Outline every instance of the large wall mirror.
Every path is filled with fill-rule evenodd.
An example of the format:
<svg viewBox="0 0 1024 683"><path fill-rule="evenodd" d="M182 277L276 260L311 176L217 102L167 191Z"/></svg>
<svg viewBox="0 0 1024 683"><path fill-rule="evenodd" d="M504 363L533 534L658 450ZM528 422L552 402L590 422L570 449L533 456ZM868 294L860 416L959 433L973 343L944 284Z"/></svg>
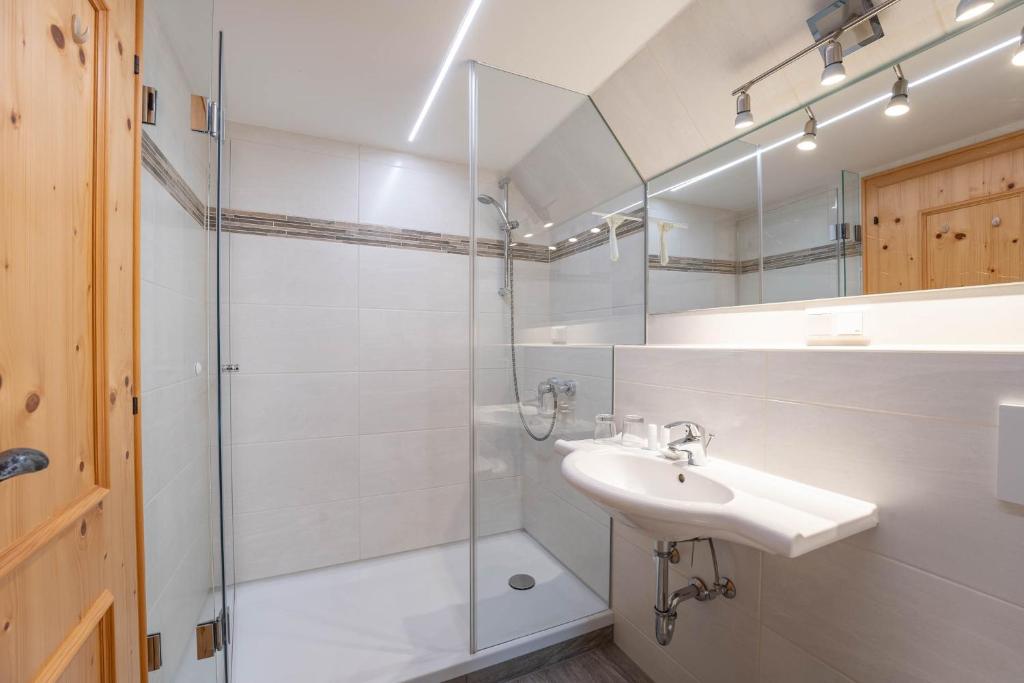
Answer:
<svg viewBox="0 0 1024 683"><path fill-rule="evenodd" d="M651 180L648 191L649 313L677 312L704 308L994 284L1024 281L1024 66L1012 63L1024 23L1024 6L1018 6L901 61L898 66L909 83L909 111L887 111L898 70L890 66L820 99L807 110L796 111ZM805 140L803 136L810 113L817 122L816 140Z"/></svg>

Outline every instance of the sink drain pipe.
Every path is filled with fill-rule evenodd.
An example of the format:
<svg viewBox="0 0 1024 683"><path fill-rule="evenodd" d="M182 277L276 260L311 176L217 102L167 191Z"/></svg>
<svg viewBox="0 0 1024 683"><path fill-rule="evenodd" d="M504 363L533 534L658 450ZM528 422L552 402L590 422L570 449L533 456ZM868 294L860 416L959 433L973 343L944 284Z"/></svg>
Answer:
<svg viewBox="0 0 1024 683"><path fill-rule="evenodd" d="M696 538L686 542L707 541L711 552L715 576L714 584L709 588L705 582L698 577L691 578L688 585L669 594L669 565L679 563L679 554L676 542L657 541L655 552L657 571L656 602L654 609L655 615L655 631L657 642L662 646L666 646L672 641L677 615L677 608L680 603L692 599L702 602L712 600L719 595L731 600L736 594L736 588L731 579L719 577L717 559L712 538Z"/></svg>

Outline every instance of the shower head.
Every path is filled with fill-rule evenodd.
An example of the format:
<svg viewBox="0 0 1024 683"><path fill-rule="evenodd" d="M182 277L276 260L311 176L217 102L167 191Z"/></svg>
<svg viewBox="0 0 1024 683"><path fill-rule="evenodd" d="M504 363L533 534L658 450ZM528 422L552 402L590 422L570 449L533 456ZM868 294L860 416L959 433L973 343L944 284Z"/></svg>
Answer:
<svg viewBox="0 0 1024 683"><path fill-rule="evenodd" d="M503 205L488 194L481 194L476 198L480 203L493 206L498 213L504 225L502 227L507 231L512 231L518 227L518 222L510 220Z"/></svg>

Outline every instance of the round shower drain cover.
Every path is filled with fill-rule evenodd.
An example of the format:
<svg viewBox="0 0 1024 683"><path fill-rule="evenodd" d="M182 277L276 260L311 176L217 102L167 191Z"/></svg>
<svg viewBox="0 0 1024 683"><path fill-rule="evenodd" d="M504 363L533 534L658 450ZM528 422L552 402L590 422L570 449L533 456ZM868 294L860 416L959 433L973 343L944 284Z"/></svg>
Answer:
<svg viewBox="0 0 1024 683"><path fill-rule="evenodd" d="M511 576L508 582L510 587L516 590L529 590L535 586L535 580L530 574L516 574Z"/></svg>

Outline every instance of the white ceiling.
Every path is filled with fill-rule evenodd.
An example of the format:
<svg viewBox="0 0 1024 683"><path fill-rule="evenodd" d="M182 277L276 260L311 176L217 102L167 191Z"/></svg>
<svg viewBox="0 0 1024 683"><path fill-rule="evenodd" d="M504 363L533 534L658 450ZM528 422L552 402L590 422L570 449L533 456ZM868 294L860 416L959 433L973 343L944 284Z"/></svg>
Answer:
<svg viewBox="0 0 1024 683"><path fill-rule="evenodd" d="M438 98L415 143L407 143L408 134L470 0L216 0L216 23L225 32L226 110L231 120L452 160L464 160L467 147L466 61L476 60L579 92L590 94L692 0L644 0L643 4L608 0L485 0Z"/></svg>
<svg viewBox="0 0 1024 683"><path fill-rule="evenodd" d="M771 205L838 183L841 170L867 174L1024 127L1024 70L1009 63L1014 47L1007 47L910 90L912 110L903 117L892 119L883 116L884 102L857 112L819 131L817 150L802 153L790 142L763 155L764 203ZM903 62L904 73L911 82L1017 35L1024 20L1024 7L1018 7ZM740 211L753 210L756 199L756 165L752 160L673 192L658 195L662 199ZM652 181L652 192L673 185L751 153L759 145L766 146L800 132L807 117L799 112L756 130L741 139ZM838 91L813 106L821 122L889 92L894 76L887 70Z"/></svg>

